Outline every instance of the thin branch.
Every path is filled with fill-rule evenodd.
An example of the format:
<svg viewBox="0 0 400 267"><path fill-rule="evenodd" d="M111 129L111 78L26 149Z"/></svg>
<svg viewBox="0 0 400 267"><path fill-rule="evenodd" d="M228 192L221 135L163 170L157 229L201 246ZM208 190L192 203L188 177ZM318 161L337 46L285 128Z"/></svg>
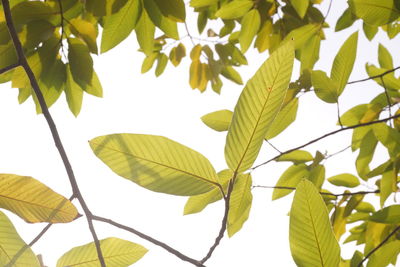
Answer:
<svg viewBox="0 0 400 267"><path fill-rule="evenodd" d="M207 254L200 262L203 264L210 258L222 239L224 235L227 225L228 216L229 212L230 199L233 189L234 181L235 183L236 173L233 178L230 180L226 196L224 197L225 205L225 210L221 225L221 227L218 235L216 238L214 243L210 248Z"/></svg>
<svg viewBox="0 0 400 267"><path fill-rule="evenodd" d="M19 66L21 65L19 63L15 63L13 64L12 64L8 66L1 69L0 70L0 74L2 74Z"/></svg>
<svg viewBox="0 0 400 267"><path fill-rule="evenodd" d="M327 12L324 17L323 21L324 23L326 19L330 12L333 0L330 0L330 1Z"/></svg>
<svg viewBox="0 0 400 267"><path fill-rule="evenodd" d="M279 153L283 153L281 151L268 140L265 139L266 142L275 150Z"/></svg>
<svg viewBox="0 0 400 267"><path fill-rule="evenodd" d="M338 151L331 154L325 156L325 160L326 160L343 152L352 147L350 146L352 145L348 145L348 146Z"/></svg>
<svg viewBox="0 0 400 267"><path fill-rule="evenodd" d="M343 125L341 121L340 114L340 110L339 101L336 102L337 112L338 122L341 128L343 128Z"/></svg>
<svg viewBox="0 0 400 267"><path fill-rule="evenodd" d="M113 220L98 216L94 215L92 215L92 219L94 220L103 222L114 226L118 228L132 233L140 237L141 238L146 240L160 247L161 247L170 253L176 256L180 259L184 261L188 262L196 266L203 267L205 266L200 262L183 254L175 249L166 244L147 235L139 231L127 226L121 224L114 221Z"/></svg>
<svg viewBox="0 0 400 267"><path fill-rule="evenodd" d="M374 194L378 193L381 191L379 190L376 190L372 191L364 191L350 192L338 193L338 194L327 192L318 192L322 195L327 195L336 197L343 196L361 195ZM296 187L278 186L267 186L259 185L255 185L251 187L254 188L260 188L273 189L292 190L296 190Z"/></svg>
<svg viewBox="0 0 400 267"><path fill-rule="evenodd" d="M399 66L395 68L384 72L381 74L373 76L370 76L370 77L359 80L352 81L347 83L347 84L351 84L367 81L373 79L382 77L399 69L400 69L400 66Z"/></svg>
<svg viewBox="0 0 400 267"><path fill-rule="evenodd" d="M100 243L96 234L91 217L91 213L80 191L72 168L64 148L55 124L49 111L35 76L26 59L22 45L19 39L12 20L11 12L8 0L1 0L3 5L4 12L8 29L16 51L18 56L18 62L24 69L30 81L32 87L38 100L44 116L49 127L54 141L64 164L73 192L73 196L78 199L87 219L89 228L95 244L99 260L102 267L106 267L100 246Z"/></svg>
<svg viewBox="0 0 400 267"><path fill-rule="evenodd" d="M389 116L392 116L391 107L392 104L390 100L390 96L389 96L387 88L384 81L383 77L380 77L381 82L384 89L384 94L385 92L386 99L388 103L388 110ZM391 121L389 123L392 127Z"/></svg>
<svg viewBox="0 0 400 267"><path fill-rule="evenodd" d="M379 120L354 125L346 127L330 132L312 140L304 144L291 149L287 150L276 156L256 166L251 168L250 171L252 171L275 160L281 156L283 155L305 147L317 142L330 136L338 133L344 131L361 127L363 127L375 124L386 122L393 119L400 117L400 113L396 115L392 116Z"/></svg>
<svg viewBox="0 0 400 267"><path fill-rule="evenodd" d="M375 252L385 244L390 238L391 237L399 230L400 230L400 226L397 226L383 241L368 253L357 266L358 267L362 267L364 262Z"/></svg>
<svg viewBox="0 0 400 267"><path fill-rule="evenodd" d="M65 58L67 58L67 57L64 50L63 42L63 38L65 34L64 27L64 19L65 21L63 10L62 0L58 0L58 2L60 13L60 22L61 32L60 43L61 51Z"/></svg>

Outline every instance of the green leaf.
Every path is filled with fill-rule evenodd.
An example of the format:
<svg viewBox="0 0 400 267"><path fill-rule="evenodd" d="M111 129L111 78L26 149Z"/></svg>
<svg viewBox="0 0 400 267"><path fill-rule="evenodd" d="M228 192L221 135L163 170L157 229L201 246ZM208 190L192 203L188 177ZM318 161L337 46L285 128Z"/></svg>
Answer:
<svg viewBox="0 0 400 267"><path fill-rule="evenodd" d="M143 62L141 68L141 72L142 74L148 72L152 67L154 63L158 56L158 53L153 53L149 55L143 60Z"/></svg>
<svg viewBox="0 0 400 267"><path fill-rule="evenodd" d="M319 35L315 34L304 44L300 51L301 51L300 59L301 63L301 72L304 73L304 70L310 69L309 70L313 69L314 65L318 61L319 57L320 49L321 38Z"/></svg>
<svg viewBox="0 0 400 267"><path fill-rule="evenodd" d="M400 205L391 205L375 212L369 219L371 221L380 223L391 224L395 224L400 223Z"/></svg>
<svg viewBox="0 0 400 267"><path fill-rule="evenodd" d="M154 0L157 5L164 16L177 22L184 22L186 17L185 4L183 0L171 0L167 1L163 0Z"/></svg>
<svg viewBox="0 0 400 267"><path fill-rule="evenodd" d="M210 191L200 195L190 196L185 205L184 210L184 215L196 213L200 212L208 205L222 199L223 196L220 188L215 188ZM218 173L219 182L226 191L229 181L234 175L231 170L224 170Z"/></svg>
<svg viewBox="0 0 400 267"><path fill-rule="evenodd" d="M218 0L191 0L190 2L190 6L195 8L207 6L212 5L218 3Z"/></svg>
<svg viewBox="0 0 400 267"><path fill-rule="evenodd" d="M341 174L333 176L327 179L331 184L338 186L342 186L352 188L356 187L359 185L360 185L359 179L355 176L351 174L347 173L343 173L345 174Z"/></svg>
<svg viewBox="0 0 400 267"><path fill-rule="evenodd" d="M377 26L366 24L364 21L363 26L363 31L368 40L371 41L374 37L378 31L379 30L378 26Z"/></svg>
<svg viewBox="0 0 400 267"><path fill-rule="evenodd" d="M272 200L275 200L283 197L289 194L295 190L292 189L284 189L284 187L289 187L293 188L296 187L301 180L308 177L309 175L309 170L308 170L306 165L304 164L299 164L297 165L293 165L288 168L281 176L278 181L273 192L272 196ZM278 188L281 187L283 188Z"/></svg>
<svg viewBox="0 0 400 267"><path fill-rule="evenodd" d="M310 170L309 176L308 178L317 188L321 190L323 184L325 180L325 169L324 165L322 165L318 164L314 166L314 162L311 166L313 167Z"/></svg>
<svg viewBox="0 0 400 267"><path fill-rule="evenodd" d="M154 45L154 41L155 27L153 23L150 19L148 14L146 10L143 9L142 13L138 22L135 29L138 42L140 46L140 47L146 55L147 56L151 55L153 53Z"/></svg>
<svg viewBox="0 0 400 267"><path fill-rule="evenodd" d="M44 20L37 20L31 22L25 26L23 30L19 35L20 40L23 45L24 48L31 49L36 47L41 43L47 41L53 35L55 28L56 27L49 22Z"/></svg>
<svg viewBox="0 0 400 267"><path fill-rule="evenodd" d="M294 8L299 16L303 19L307 11L309 4L309 0L290 0L291 3Z"/></svg>
<svg viewBox="0 0 400 267"><path fill-rule="evenodd" d="M9 44L5 45L0 45L0 68L3 68L9 66L9 65L17 63L17 56L14 47L10 42Z"/></svg>
<svg viewBox="0 0 400 267"><path fill-rule="evenodd" d="M127 267L138 261L140 259L146 254L148 250L139 244L117 238L112 237L106 239L100 240L100 244L104 259L107 266L112 266ZM72 266L82 267L91 266L100 266L94 241L85 245L74 248L64 254L57 262L57 267Z"/></svg>
<svg viewBox="0 0 400 267"><path fill-rule="evenodd" d="M103 95L103 89L100 81L95 71L93 71L92 79L91 81L91 85L87 85L82 89L87 93L97 97L102 97Z"/></svg>
<svg viewBox="0 0 400 267"><path fill-rule="evenodd" d="M355 125L360 123L360 121L368 109L368 104L362 104L355 106L344 113L340 118L342 125L346 126L350 126Z"/></svg>
<svg viewBox="0 0 400 267"><path fill-rule="evenodd" d="M168 18L163 15L160 9L155 2L157 0L145 0L144 3L144 8L146 9L147 13L149 16L154 25L161 29L166 35L176 40L179 40L179 36L177 28L177 24L176 21L174 21Z"/></svg>
<svg viewBox="0 0 400 267"><path fill-rule="evenodd" d="M383 79L384 85L382 82L381 78L378 78L372 79L376 82L383 87L387 89L399 90L400 86L400 79L396 79L393 74L387 74L382 77ZM380 75L385 72L389 70L388 69L380 68L375 67L377 66L366 64L366 70L369 76L373 76Z"/></svg>
<svg viewBox="0 0 400 267"><path fill-rule="evenodd" d="M226 110L221 110L209 113L201 117L202 122L212 129L218 131L227 131L231 122L233 114L233 112L225 109Z"/></svg>
<svg viewBox="0 0 400 267"><path fill-rule="evenodd" d="M347 83L353 68L357 52L357 48L358 32L355 32L347 39L341 47L334 60L332 67L331 74L331 78L337 85L337 96L340 96L344 89Z"/></svg>
<svg viewBox="0 0 400 267"><path fill-rule="evenodd" d="M228 232L228 236L231 237L240 230L247 219L248 219L251 207L252 201L252 195L251 191L252 179L250 174L240 174L236 179L229 203L230 208L229 209L227 230Z"/></svg>
<svg viewBox="0 0 400 267"><path fill-rule="evenodd" d="M128 37L129 35L136 26L139 20L141 13L142 9L141 0L129 0L126 5L122 8L116 13L110 16L104 17L103 31L101 41L101 54L111 49L116 46Z"/></svg>
<svg viewBox="0 0 400 267"><path fill-rule="evenodd" d="M247 83L240 96L235 108L231 125L228 132L225 150L225 155L226 161L230 169L240 172L244 171L251 167L258 154L265 136L270 126L280 109L284 100L291 76L294 59L294 51L293 44L289 42L276 50L264 63L255 74Z"/></svg>
<svg viewBox="0 0 400 267"><path fill-rule="evenodd" d="M85 3L85 9L90 12L95 16L102 17L111 15L119 11L127 2L127 0L86 0Z"/></svg>
<svg viewBox="0 0 400 267"><path fill-rule="evenodd" d="M218 185L217 176L214 169L208 160L201 154L189 148L167 138L159 136L134 134L114 134L104 136L96 137L89 142L94 153L98 157L117 174L136 183L141 186L153 191L176 195L181 195L185 196L201 194L209 191L213 189Z"/></svg>
<svg viewBox="0 0 400 267"><path fill-rule="evenodd" d="M377 140L374 135L373 131L369 131L363 138L360 144L360 151L358 156L356 160L356 167L358 174L361 178L365 180L368 179L367 175L370 171L369 164L372 160L376 146L377 146Z"/></svg>
<svg viewBox="0 0 400 267"><path fill-rule="evenodd" d="M381 67L387 69L392 69L394 68L393 64L393 60L391 55L389 51L381 44L379 44L378 51L378 58L380 66Z"/></svg>
<svg viewBox="0 0 400 267"><path fill-rule="evenodd" d="M356 206L355 209L360 212L367 212L365 213L375 212L375 208L374 207L371 203L367 202L362 202Z"/></svg>
<svg viewBox="0 0 400 267"><path fill-rule="evenodd" d="M293 30L287 35L283 41L283 42L287 42L293 40L295 45L295 50L297 50L303 47L307 42L309 40L318 33L321 29L321 24L308 24L303 26L302 26Z"/></svg>
<svg viewBox="0 0 400 267"><path fill-rule="evenodd" d="M277 136L278 135L287 128L290 124L294 122L296 118L298 107L298 98L294 98L294 99L284 106L279 112L276 117L271 124L265 136L265 139L269 140Z"/></svg>
<svg viewBox="0 0 400 267"><path fill-rule="evenodd" d="M67 64L66 69L67 77L66 81L66 85L64 90L65 92L67 102L70 110L74 115L74 116L78 116L80 112L82 105L83 95L83 91L81 87L75 82L71 72L70 66L71 65Z"/></svg>
<svg viewBox="0 0 400 267"><path fill-rule="evenodd" d="M75 18L71 20L70 20L69 24L71 32L77 37L81 38L86 44L88 47L90 52L96 54L98 50L96 40L98 32L94 25L90 22L82 19L80 18Z"/></svg>
<svg viewBox="0 0 400 267"><path fill-rule="evenodd" d="M338 99L337 90L338 86L337 82L334 81L327 76L325 72L318 70L316 71L312 71L311 75L312 83L316 95L322 100L328 103L336 103Z"/></svg>
<svg viewBox="0 0 400 267"><path fill-rule="evenodd" d="M382 207L387 199L390 195L392 193L397 191L397 172L392 169L383 173L382 176L380 183L380 203L381 207Z"/></svg>
<svg viewBox="0 0 400 267"><path fill-rule="evenodd" d="M0 247L1 251L0 264L2 266L6 266L15 255L23 248L27 248L17 259L12 266L25 267L40 267L40 263L32 250L28 245L28 248L26 244L18 234L15 228L10 220L4 213L0 211Z"/></svg>
<svg viewBox="0 0 400 267"><path fill-rule="evenodd" d="M354 16L350 8L347 8L342 14L337 21L335 28L335 32L337 32L347 28L353 25L357 18L357 17Z"/></svg>
<svg viewBox="0 0 400 267"><path fill-rule="evenodd" d="M373 125L373 132L377 140L386 147L391 158L392 158L396 157L400 150L400 134L396 129L392 128L385 124L381 123Z"/></svg>
<svg viewBox="0 0 400 267"><path fill-rule="evenodd" d="M155 73L156 77L160 76L164 71L166 67L168 62L168 58L164 53L160 53L159 55L158 53L157 62L158 62L156 68Z"/></svg>
<svg viewBox="0 0 400 267"><path fill-rule="evenodd" d="M298 266L339 266L340 258L340 247L333 233L326 206L321 196L313 184L307 180L303 180L298 184L290 212L290 223L289 236L291 252L294 260Z"/></svg>
<svg viewBox="0 0 400 267"><path fill-rule="evenodd" d="M83 88L88 84L91 85L92 78L93 74L93 61L91 57L89 52L89 48L80 40L76 38L68 38L68 57L70 70L74 81L78 84Z"/></svg>
<svg viewBox="0 0 400 267"><path fill-rule="evenodd" d="M383 245L380 249L374 252L369 259L367 265L367 267L376 267L389 266L392 261L397 259L397 257L400 252L400 240L396 240L383 244Z"/></svg>
<svg viewBox="0 0 400 267"><path fill-rule="evenodd" d="M400 11L396 8L394 4L394 0L349 0L348 3L353 13L358 17L364 20L365 23L377 26L379 26L390 23L399 17Z"/></svg>
<svg viewBox="0 0 400 267"><path fill-rule="evenodd" d="M239 36L239 41L241 49L241 50L244 54L247 51L251 44L259 29L261 20L259 12L257 9L252 9L246 14L244 16L241 21L241 28Z"/></svg>
<svg viewBox="0 0 400 267"><path fill-rule="evenodd" d="M284 154L277 158L276 161L280 162L281 161L289 161L294 163L295 164L305 163L306 162L311 161L313 160L313 156L307 151L301 150L296 150L289 153L285 154Z"/></svg>
<svg viewBox="0 0 400 267"><path fill-rule="evenodd" d="M40 182L31 177L11 174L0 174L0 207L8 210L18 215L27 222L32 223L42 222L61 223L70 222L76 219L79 215L76 208L69 200L58 194Z"/></svg>
<svg viewBox="0 0 400 267"><path fill-rule="evenodd" d="M236 1L238 0L224 4L215 14L215 16L220 18L223 19L234 19L239 18L243 16L252 8L254 4L253 1L248 0Z"/></svg>
<svg viewBox="0 0 400 267"><path fill-rule="evenodd" d="M226 78L237 84L242 85L243 83L242 79L239 73L231 66L225 66L221 71L221 75L222 75Z"/></svg>
<svg viewBox="0 0 400 267"><path fill-rule="evenodd" d="M179 43L179 45L175 47L172 48L170 52L169 58L171 62L175 67L179 65L181 61L186 55L186 50L185 46L181 43Z"/></svg>
<svg viewBox="0 0 400 267"><path fill-rule="evenodd" d="M23 24L27 24L32 21L41 20L45 20L50 21L58 15L55 9L46 2L38 1L23 1L14 6L11 10L12 14L13 21L17 26L21 26Z"/></svg>

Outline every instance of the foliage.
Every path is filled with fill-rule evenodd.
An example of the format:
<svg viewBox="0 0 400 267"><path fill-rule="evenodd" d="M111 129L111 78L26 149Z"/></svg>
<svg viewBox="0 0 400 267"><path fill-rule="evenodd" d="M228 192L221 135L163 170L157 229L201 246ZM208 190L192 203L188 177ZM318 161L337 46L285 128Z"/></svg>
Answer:
<svg viewBox="0 0 400 267"><path fill-rule="evenodd" d="M101 221L130 232L164 249L181 259L196 266L203 266L212 255L226 231L230 238L240 230L250 215L253 187L268 187L253 185L251 171L271 162L287 162L291 164L283 173L274 187L273 200L295 193L290 214L290 247L294 261L299 266L362 266L368 260L367 266L385 266L396 263L399 253L400 205L387 200L399 191L400 149L400 79L396 77L392 54L381 44L377 45L379 66L366 64L367 79L348 82L356 60L361 30L352 32L336 53L330 74L313 68L320 56L319 50L322 40L332 41L330 36L325 36L326 29L331 27L325 20L335 3L331 0L327 14L320 11L320 0L191 0L187 5L181 0L49 0L45 1L3 0L0 16L0 80L19 90L18 101L22 103L32 96L38 113L43 112L66 168L73 192L69 201L33 178L11 174L0 174L0 207L16 214L28 222L66 223L81 217L70 200L77 198L87 220L94 242L73 248L59 259L57 266L128 266L144 256L148 250L140 245L112 237L99 241L93 225L94 220ZM188 56L190 88L203 92L210 86L213 91L220 93L224 78L238 84L243 84L238 68L247 64L246 52L253 47L260 53L268 51L270 56L246 84L233 110L212 111L202 117L204 124L217 131L227 131L225 157L228 168L217 173L209 160L199 153L165 137L139 134L111 134L91 139L90 145L95 155L117 174L149 190L175 195L189 196L184 214L200 212L209 204L221 200L226 204L220 232L204 258L197 260L189 257L163 243L132 228L93 214L85 202L48 109L64 93L70 110L76 117L80 113L84 92L101 98L103 89L93 66L93 56L113 49L129 36L135 32L143 58L142 74L154 67L156 77L162 74L170 61L175 68ZM254 164L263 143L277 136L295 121L301 94L313 93L327 105L334 104L338 107L338 129L299 146L283 152L259 165ZM392 40L400 33L400 4L394 0L348 0L348 6L335 24L335 32L347 29L357 21L362 22L362 31L368 40L373 40L378 31L383 31ZM358 155L355 162L357 173L342 173L326 178L324 162L331 156L317 151L314 156L303 148L342 131L353 131L350 147ZM0 261L2 266L41 266L31 248L34 242L26 246L5 214L0 213L0 225L2 229ZM358 105L340 115L339 106L341 97L350 84L373 79L382 92L369 102ZM364 244L363 252L356 250L351 260L341 258L339 242L344 234L346 238L342 243ZM388 153L379 166L370 166L378 147L384 147ZM375 181L374 191L349 191L360 186L363 181ZM196 37L187 17L197 15L197 31L207 37ZM363 197L368 194L377 196L379 204L378 210ZM344 188L344 193L331 193L327 188ZM193 43L190 49L183 40L188 38ZM293 71L295 64L299 64L299 71Z"/></svg>

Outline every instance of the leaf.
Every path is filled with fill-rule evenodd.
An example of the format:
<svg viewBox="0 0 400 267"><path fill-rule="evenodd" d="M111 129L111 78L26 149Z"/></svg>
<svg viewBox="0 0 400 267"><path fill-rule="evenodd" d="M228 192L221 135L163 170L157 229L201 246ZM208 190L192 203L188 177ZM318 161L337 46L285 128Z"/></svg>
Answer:
<svg viewBox="0 0 400 267"><path fill-rule="evenodd" d="M85 9L90 12L95 16L102 17L111 15L117 12L123 7L127 4L127 0L86 0L85 3Z"/></svg>
<svg viewBox="0 0 400 267"><path fill-rule="evenodd" d="M383 173L382 176L380 183L380 203L381 207L383 206L385 202L392 192L396 192L397 190L397 172L392 169Z"/></svg>
<svg viewBox="0 0 400 267"><path fill-rule="evenodd" d="M3 68L9 66L9 65L17 63L17 56L14 47L10 42L9 44L5 45L0 45L0 68Z"/></svg>
<svg viewBox="0 0 400 267"><path fill-rule="evenodd" d="M27 247L27 248L17 259L12 266L25 267L40 267L40 264L32 249L28 246L26 244L18 234L14 226L8 217L4 213L0 211L0 247L1 251L0 264L2 266L6 266L15 255L23 248Z"/></svg>
<svg viewBox="0 0 400 267"><path fill-rule="evenodd" d="M21 26L23 24L27 24L32 21L39 20L45 20L50 21L55 18L58 14L57 15L55 11L47 2L37 1L24 1L17 4L11 9L13 21L17 26Z"/></svg>
<svg viewBox="0 0 400 267"><path fill-rule="evenodd" d="M290 161L296 164L304 163L313 160L313 156L307 151L301 150L297 150L290 152L291 153L284 154L277 158L276 161L280 162L281 161Z"/></svg>
<svg viewBox="0 0 400 267"><path fill-rule="evenodd" d="M158 53L153 53L149 55L143 60L143 62L141 68L141 72L142 74L148 72L152 67L154 63L158 56Z"/></svg>
<svg viewBox="0 0 400 267"><path fill-rule="evenodd" d="M340 118L342 125L346 126L350 126L355 125L360 123L360 121L368 109L368 104L361 104L356 106L355 106L350 109L343 114Z"/></svg>
<svg viewBox="0 0 400 267"><path fill-rule="evenodd" d="M189 73L189 83L192 89L198 88L201 83L202 77L202 65L200 61L200 60L196 59L198 60L193 60L190 66Z"/></svg>
<svg viewBox="0 0 400 267"><path fill-rule="evenodd" d="M138 22L135 29L138 42L140 46L140 47L146 55L147 56L151 55L153 53L154 45L154 41L155 27L151 20L150 19L148 14L146 10L143 9L142 13Z"/></svg>
<svg viewBox="0 0 400 267"><path fill-rule="evenodd" d="M225 66L221 71L221 75L222 75L226 78L237 84L242 85L243 83L242 79L239 73L231 66Z"/></svg>
<svg viewBox="0 0 400 267"><path fill-rule="evenodd" d="M241 50L244 54L247 51L251 44L259 29L261 20L259 12L257 9L252 9L246 14L244 16L241 21L241 28L239 36L239 41L241 49Z"/></svg>
<svg viewBox="0 0 400 267"><path fill-rule="evenodd" d="M272 200L275 200L283 197L289 194L295 190L292 189L285 189L283 188L288 187L292 188L296 187L301 180L308 177L309 176L309 172L306 165L304 164L299 164L297 165L293 165L288 168L281 176L275 186L276 187L273 192L272 196Z"/></svg>
<svg viewBox="0 0 400 267"><path fill-rule="evenodd" d="M350 188L358 187L356 186L360 185L359 179L355 176L351 174L347 173L343 173L345 174L341 174L333 176L327 179L331 184L338 186L342 186Z"/></svg>
<svg viewBox="0 0 400 267"><path fill-rule="evenodd" d="M292 0L290 1L292 5L296 11L299 16L303 19L307 11L309 4L309 0Z"/></svg>
<svg viewBox="0 0 400 267"><path fill-rule="evenodd" d="M284 100L291 76L294 57L294 53L293 44L289 42L275 51L264 63L255 74L247 83L240 96L235 108L231 125L228 132L225 148L225 158L229 168L237 172L241 172L246 170L251 167L258 154L267 131L280 109Z"/></svg>
<svg viewBox="0 0 400 267"><path fill-rule="evenodd" d="M75 18L69 21L71 22L69 23L71 31L75 36L80 38L85 42L88 47L90 52L96 54L98 50L96 40L98 32L94 25L90 22L79 18Z"/></svg>
<svg viewBox="0 0 400 267"><path fill-rule="evenodd" d="M369 164L372 160L376 146L377 146L377 141L372 131L369 131L363 138L360 144L360 151L358 156L356 160L356 167L358 174L361 178L365 180L368 179L367 175L370 171Z"/></svg>
<svg viewBox="0 0 400 267"><path fill-rule="evenodd" d="M278 135L287 128L290 124L294 122L296 118L298 107L298 98L295 98L291 101L280 110L276 117L271 124L266 134L265 139L269 140L277 136Z"/></svg>
<svg viewBox="0 0 400 267"><path fill-rule="evenodd" d="M363 31L368 40L371 41L374 37L378 31L379 30L378 26L375 26L367 24L364 21L363 26Z"/></svg>
<svg viewBox="0 0 400 267"><path fill-rule="evenodd" d="M76 219L79 215L76 208L69 200L58 194L40 182L31 177L11 174L0 174L0 207L8 210L16 214L27 222L32 223L42 222L61 223L70 222Z"/></svg>
<svg viewBox="0 0 400 267"><path fill-rule="evenodd" d="M179 40L179 36L177 28L177 24L176 21L174 21L164 16L163 15L160 9L155 2L157 0L145 0L144 3L144 7L146 10L149 17L155 26L156 26L162 30L167 36L172 38L176 40Z"/></svg>
<svg viewBox="0 0 400 267"><path fill-rule="evenodd" d="M184 210L184 215L196 213L200 212L208 205L222 199L223 196L220 188L215 188L210 191L200 195L190 196L185 205ZM219 182L226 191L229 181L234 175L231 170L224 170L218 173Z"/></svg>
<svg viewBox="0 0 400 267"><path fill-rule="evenodd" d="M364 20L365 23L377 26L379 26L390 23L399 17L400 11L396 9L394 4L394 0L349 0L348 3L353 13L358 17Z"/></svg>
<svg viewBox="0 0 400 267"><path fill-rule="evenodd" d="M157 61L158 61L155 72L156 77L160 76L164 71L166 67L168 62L168 58L164 53L160 53L159 55L158 53Z"/></svg>
<svg viewBox="0 0 400 267"><path fill-rule="evenodd" d="M110 16L105 17L104 20L102 36L101 41L101 54L111 49L116 46L128 37L132 31L136 26L139 20L142 10L141 0L129 0L126 5L122 8L116 13Z"/></svg>
<svg viewBox="0 0 400 267"><path fill-rule="evenodd" d="M318 71L312 71L311 75L312 83L314 87L315 94L322 100L328 103L336 103L338 99L337 90L338 86L337 82L334 81L327 76L325 72L317 70Z"/></svg>
<svg viewBox="0 0 400 267"><path fill-rule="evenodd" d="M337 21L335 28L335 32L337 32L345 29L353 25L357 18L357 17L354 16L350 8L347 8L342 14Z"/></svg>
<svg viewBox="0 0 400 267"><path fill-rule="evenodd" d="M379 142L386 147L391 158L393 158L397 156L398 151L400 151L400 142L399 144L400 137L400 133L396 130L395 129L388 126L386 124L380 123L381 124L376 124L372 126L374 135Z"/></svg>
<svg viewBox="0 0 400 267"><path fill-rule="evenodd" d="M177 22L184 22L186 17L185 5L183 1L184 0L171 0L167 1L163 0L154 0L157 5L164 16Z"/></svg>
<svg viewBox="0 0 400 267"><path fill-rule="evenodd" d="M215 16L220 18L223 19L234 19L239 18L243 16L251 9L254 4L253 1L247 0L243 0L241 1L233 1L226 4L221 7L215 14Z"/></svg>
<svg viewBox="0 0 400 267"><path fill-rule="evenodd" d="M247 219L248 219L251 207L252 201L252 195L251 191L252 179L250 174L240 174L236 179L230 199L229 203L228 224L227 226L228 236L231 237L240 230Z"/></svg>
<svg viewBox="0 0 400 267"><path fill-rule="evenodd" d="M181 195L185 196L201 194L209 191L213 189L218 185L217 176L214 169L208 160L201 154L189 148L167 138L159 136L134 134L114 134L104 136L96 137L89 142L94 153L98 157L117 174L136 183L141 186L153 191L176 195Z"/></svg>
<svg viewBox="0 0 400 267"><path fill-rule="evenodd" d="M201 117L202 122L212 129L218 131L227 131L231 122L233 114L233 112L225 109L226 110L221 110L209 113Z"/></svg>
<svg viewBox="0 0 400 267"><path fill-rule="evenodd" d="M321 196L313 184L306 180L302 180L297 187L290 213L289 237L291 252L294 260L298 266L338 266L340 261L340 247L335 237L330 223L326 206Z"/></svg>
<svg viewBox="0 0 400 267"><path fill-rule="evenodd" d="M195 8L207 6L212 5L218 3L218 0L191 0L190 2L190 6Z"/></svg>
<svg viewBox="0 0 400 267"><path fill-rule="evenodd" d="M393 259L396 259L398 255L400 252L400 240L396 240L383 244L383 245L380 249L374 252L369 259L367 265L367 267L374 267L389 266Z"/></svg>
<svg viewBox="0 0 400 267"><path fill-rule="evenodd" d="M171 62L175 67L179 65L181 61L186 55L186 50L185 46L181 43L179 43L179 45L175 47L172 48L170 52L169 58Z"/></svg>
<svg viewBox="0 0 400 267"><path fill-rule="evenodd" d="M319 57L320 49L321 38L319 35L315 34L305 43L301 49L300 62L301 60L301 72L304 73L304 70L310 69L309 70L313 69L314 65L318 61Z"/></svg>
<svg viewBox="0 0 400 267"><path fill-rule="evenodd" d="M372 79L376 82L383 87L387 89L399 90L400 86L400 79L396 79L393 74L387 74L389 75L385 75L382 77L384 84L382 83L381 78L378 78ZM369 76L373 76L380 75L385 72L389 70L388 69L380 68L375 67L377 66L366 64L366 70Z"/></svg>
<svg viewBox="0 0 400 267"><path fill-rule="evenodd" d="M136 262L146 254L148 250L139 244L113 237L100 240L100 244L106 266L112 266L127 267ZM73 248L64 254L57 262L57 267L72 266L100 266L94 241L85 245Z"/></svg>
<svg viewBox="0 0 400 267"><path fill-rule="evenodd" d="M353 68L357 52L357 48L358 32L355 32L347 39L341 47L334 60L332 67L331 74L331 78L337 85L337 96L340 96L344 89L347 83Z"/></svg>
<svg viewBox="0 0 400 267"><path fill-rule="evenodd" d="M392 69L394 68L393 64L393 60L391 55L389 51L381 44L379 44L378 51L378 57L379 63L382 68L388 69Z"/></svg>
<svg viewBox="0 0 400 267"><path fill-rule="evenodd" d="M321 30L321 25L319 24L309 24L302 26L293 30L287 35L283 41L283 42L287 42L293 40L295 45L295 50L297 50L303 47L307 42L309 40L314 36L318 33L317 32Z"/></svg>
<svg viewBox="0 0 400 267"><path fill-rule="evenodd" d="M376 212L368 219L371 221L380 223L391 224L396 224L400 222L400 205L391 205Z"/></svg>
<svg viewBox="0 0 400 267"><path fill-rule="evenodd" d="M64 90L65 92L67 102L70 110L74 115L74 116L78 116L80 112L82 105L83 95L83 91L81 87L74 81L69 64L67 64L66 69L67 77L66 81L66 85Z"/></svg>
<svg viewBox="0 0 400 267"><path fill-rule="evenodd" d="M93 74L93 61L89 53L88 47L80 40L76 38L68 38L68 55L69 65L70 71L75 82L83 88L88 84L91 85L92 78Z"/></svg>

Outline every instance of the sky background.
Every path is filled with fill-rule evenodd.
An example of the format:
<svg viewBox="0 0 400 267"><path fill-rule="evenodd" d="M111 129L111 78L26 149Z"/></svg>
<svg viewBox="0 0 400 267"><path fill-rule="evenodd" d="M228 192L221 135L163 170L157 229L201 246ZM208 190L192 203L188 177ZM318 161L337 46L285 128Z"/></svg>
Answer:
<svg viewBox="0 0 400 267"><path fill-rule="evenodd" d="M188 70L190 62L186 57L177 69L170 64L162 76L155 78L153 70L144 75L139 74L144 54L139 53L134 34L113 50L94 58L95 68L104 88L104 98L97 98L85 94L82 111L76 119L69 111L64 96L50 109L73 167L83 196L94 214L109 218L132 227L166 243L191 257L199 259L205 255L217 236L223 214L223 202L218 202L208 207L200 214L182 216L186 198L152 192L116 175L93 154L87 141L97 136L114 133L136 133L162 135L187 146L205 155L218 171L225 169L224 150L226 134L213 131L201 122L200 117L207 113L222 109L233 109L243 87L224 80L221 96L208 89L203 95L198 90L193 91L188 84ZM17 99L17 89L11 89L9 84L0 85L0 124L2 128L0 138L0 172L31 176L39 180L57 192L67 197L72 193L64 167L52 140L47 124L42 115L36 115L32 99L19 106ZM288 238L288 218L292 196L272 202L270 189L254 189L251 214L243 229L230 239L226 235L206 266L294 266L290 253ZM311 92L301 96L296 122L271 142L282 151L302 144L323 134L336 129L336 105L323 103ZM57 259L71 248L93 241L85 219L81 218L72 223L55 225L47 233L33 248L34 252L43 255L46 266L55 266ZM171 254L133 235L96 221L95 226L100 238L115 236L141 244L151 250L134 266L190 266ZM400 44L398 37L390 42L381 31L371 44L360 30L357 59L350 80L366 77L365 62L377 63L377 43L382 42L394 56ZM321 58L314 67L329 72L335 55L343 41L355 31L362 28L359 20L351 28L335 34L333 39L331 29L324 30L328 40L321 43ZM342 113L359 103L365 103L382 90L371 81L364 83L348 86L339 100ZM252 172L254 185L274 185L289 163L271 163ZM346 172L356 174L353 155L348 151L326 161L326 177ZM306 148L313 154L318 149L329 154L339 151L349 144L351 132L344 132ZM46 224L27 224L17 216L7 212L25 242L30 242ZM266 53L260 54L253 51L246 54L250 65L238 68L244 81L250 78L267 57ZM346 1L334 1L328 21L332 28L346 6ZM275 156L276 152L265 143L255 164L261 163ZM343 249L342 256L351 257L353 249ZM327 9L328 0L322 7L324 15ZM185 39L184 44L190 49L190 40ZM296 65L293 77L297 77L299 71ZM399 59L395 57L394 66L400 65ZM359 189L367 189L371 184L364 184ZM334 188L332 192L339 193L344 189ZM190 32L196 36L196 29Z"/></svg>

